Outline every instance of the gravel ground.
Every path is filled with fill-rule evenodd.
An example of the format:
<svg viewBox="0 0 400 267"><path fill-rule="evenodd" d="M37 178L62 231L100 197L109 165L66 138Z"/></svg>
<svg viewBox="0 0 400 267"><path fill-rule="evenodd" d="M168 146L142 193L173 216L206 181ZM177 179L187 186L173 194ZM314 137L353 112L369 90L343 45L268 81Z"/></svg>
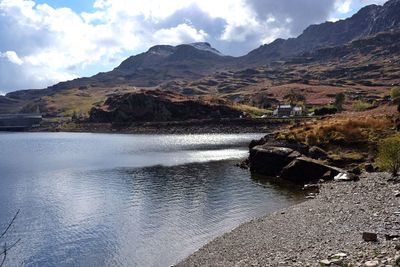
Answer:
<svg viewBox="0 0 400 267"><path fill-rule="evenodd" d="M400 185L390 180L390 176L382 173L363 174L358 182L332 182L321 185L320 193L316 198L256 220L251 221L214 240L176 266L321 266L320 260L328 260L325 266L396 266L395 261L400 249L400 238L394 237L400 234L400 199L399 195ZM378 233L378 242L365 242L362 237L362 232ZM336 257L331 256L339 253L343 254ZM338 263L332 263L334 257Z"/></svg>

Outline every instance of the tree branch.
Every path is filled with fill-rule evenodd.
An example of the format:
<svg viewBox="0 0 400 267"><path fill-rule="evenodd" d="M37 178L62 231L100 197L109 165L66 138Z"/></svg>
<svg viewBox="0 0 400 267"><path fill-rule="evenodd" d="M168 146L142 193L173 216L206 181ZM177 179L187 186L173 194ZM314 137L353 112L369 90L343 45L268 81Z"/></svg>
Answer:
<svg viewBox="0 0 400 267"><path fill-rule="evenodd" d="M4 237L4 236L12 225L17 217L20 211L20 208L16 213L13 218L10 222L6 229L4 231L0 236L0 239Z"/></svg>

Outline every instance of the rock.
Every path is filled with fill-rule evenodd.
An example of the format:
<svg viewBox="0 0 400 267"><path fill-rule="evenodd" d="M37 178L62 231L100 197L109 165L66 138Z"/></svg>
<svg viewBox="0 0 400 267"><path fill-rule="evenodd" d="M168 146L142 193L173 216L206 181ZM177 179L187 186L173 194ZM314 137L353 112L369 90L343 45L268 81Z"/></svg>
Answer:
<svg viewBox="0 0 400 267"><path fill-rule="evenodd" d="M328 180L332 180L332 177L334 177L331 172L332 171L327 171L321 178L319 182L321 183Z"/></svg>
<svg viewBox="0 0 400 267"><path fill-rule="evenodd" d="M329 266L331 263L331 261L327 259L323 259L325 260L322 260L319 262L321 266Z"/></svg>
<svg viewBox="0 0 400 267"><path fill-rule="evenodd" d="M266 142L266 138L264 137L258 140L252 140L249 145L249 149L251 149L255 147L256 146L264 145Z"/></svg>
<svg viewBox="0 0 400 267"><path fill-rule="evenodd" d="M395 197L400 197L400 191L397 191L397 189L394 193Z"/></svg>
<svg viewBox="0 0 400 267"><path fill-rule="evenodd" d="M379 266L379 261L374 260L372 261L368 261L364 263L364 266L367 267L375 267Z"/></svg>
<svg viewBox="0 0 400 267"><path fill-rule="evenodd" d="M394 266L400 267L400 255L396 255L394 259L394 263L395 265Z"/></svg>
<svg viewBox="0 0 400 267"><path fill-rule="evenodd" d="M320 189L320 185L318 184L305 184L303 188L303 190L308 192L319 193Z"/></svg>
<svg viewBox="0 0 400 267"><path fill-rule="evenodd" d="M343 259L341 258L334 258L336 259L331 259L330 261L333 266L336 266L342 263L343 261Z"/></svg>
<svg viewBox="0 0 400 267"><path fill-rule="evenodd" d="M392 240L396 239L396 241L399 237L400 239L400 235L398 234L385 234L385 239L388 240Z"/></svg>
<svg viewBox="0 0 400 267"><path fill-rule="evenodd" d="M247 159L246 159L241 162L235 165L238 167L242 169L248 169L249 164L249 160Z"/></svg>
<svg viewBox="0 0 400 267"><path fill-rule="evenodd" d="M228 102L223 102L216 104L212 104L197 98L193 98L170 92L157 90L143 90L133 93L118 94L108 97L102 106L92 108L89 113L89 122L100 123L107 123L111 122L118 123L122 123L160 121L180 121L194 119L209 119L232 118L239 118L242 112L228 106Z"/></svg>
<svg viewBox="0 0 400 267"><path fill-rule="evenodd" d="M283 169L280 176L281 178L297 183L307 183L312 181L316 181L322 178L329 180L333 180L335 176L341 173L345 173L344 170L326 165L310 158L304 157L299 157L294 160L286 166Z"/></svg>
<svg viewBox="0 0 400 267"><path fill-rule="evenodd" d="M363 240L367 242L377 242L378 240L377 235L376 233L368 232L363 232L362 235Z"/></svg>
<svg viewBox="0 0 400 267"><path fill-rule="evenodd" d="M314 159L319 159L323 160L327 159L328 155L327 152L320 148L316 146L314 146L309 149L309 154L308 152L309 157L313 158Z"/></svg>
<svg viewBox="0 0 400 267"><path fill-rule="evenodd" d="M346 173L340 173L334 177L334 180L337 181L354 181L356 176L352 174Z"/></svg>
<svg viewBox="0 0 400 267"><path fill-rule="evenodd" d="M338 253L333 255L332 254L331 258L342 258L347 257L347 254L345 253Z"/></svg>
<svg viewBox="0 0 400 267"><path fill-rule="evenodd" d="M365 163L365 171L369 173L375 172L373 171L375 170L372 164L371 163L367 163L366 165Z"/></svg>
<svg viewBox="0 0 400 267"><path fill-rule="evenodd" d="M360 175L361 174L361 170L358 166L354 168L350 171L350 172L355 175Z"/></svg>
<svg viewBox="0 0 400 267"><path fill-rule="evenodd" d="M250 155L249 159L251 172L267 176L277 176L285 166L295 158L300 156L300 154L292 149L283 147L274 147L268 146L262 145L264 146L257 146L253 147L250 151Z"/></svg>

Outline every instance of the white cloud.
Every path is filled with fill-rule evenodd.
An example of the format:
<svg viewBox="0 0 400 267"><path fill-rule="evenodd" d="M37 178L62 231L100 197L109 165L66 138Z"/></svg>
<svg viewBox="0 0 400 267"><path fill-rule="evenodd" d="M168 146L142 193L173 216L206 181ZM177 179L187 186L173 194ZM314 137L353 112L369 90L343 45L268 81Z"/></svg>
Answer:
<svg viewBox="0 0 400 267"><path fill-rule="evenodd" d="M200 41L207 41L226 54L242 55L261 44L270 42L279 37L284 38L297 35L309 24L321 22L329 18L341 17L337 13L348 13L353 6L385 2L380 0L269 0L151 0L141 1L119 0L96 0L92 11L79 14L69 8L54 8L46 4L37 4L32 0L0 0L0 89L4 91L27 88L43 88L56 82L103 70L109 70L127 56L145 51L152 45L161 44L176 44Z"/></svg>
<svg viewBox="0 0 400 267"><path fill-rule="evenodd" d="M351 10L351 6L352 0L336 0L335 5L336 10L341 13L347 13Z"/></svg>
<svg viewBox="0 0 400 267"><path fill-rule="evenodd" d="M19 65L23 64L23 60L19 58L19 57L15 51L7 51L3 53L0 52L0 57L7 58L11 63Z"/></svg>
<svg viewBox="0 0 400 267"><path fill-rule="evenodd" d="M180 24L177 26L172 28L166 29L160 29L154 33L154 40L164 40L166 43L174 45L195 41L196 42L205 41L207 34L202 30L198 30L186 24Z"/></svg>

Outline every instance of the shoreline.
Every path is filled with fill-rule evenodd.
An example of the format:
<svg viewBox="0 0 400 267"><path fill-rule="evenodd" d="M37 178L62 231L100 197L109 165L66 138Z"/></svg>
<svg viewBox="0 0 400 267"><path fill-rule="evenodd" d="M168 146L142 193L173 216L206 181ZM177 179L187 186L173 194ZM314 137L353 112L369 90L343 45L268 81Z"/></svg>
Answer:
<svg viewBox="0 0 400 267"><path fill-rule="evenodd" d="M282 126L286 125L293 120L281 119L272 120L266 119L256 119L244 118L242 119L230 119L208 120L173 121L163 122L144 122L120 125L108 123L75 123L71 122L57 123L46 121L38 128L29 129L28 132L77 132L100 133L142 134L189 134L222 133L263 133L272 131Z"/></svg>
<svg viewBox="0 0 400 267"><path fill-rule="evenodd" d="M293 206L245 223L213 240L175 266L347 266L367 266L366 262L378 263L372 266L383 266L387 265L396 266L394 262L396 257L400 257L400 226L399 221L400 211L399 184L390 181L390 176L385 173L363 173L358 182L329 182L321 185L320 193L315 198ZM372 232L378 235L378 242L365 242L362 237L362 232ZM332 256L342 252L340 259L336 259L336 265ZM320 262L329 263L325 265Z"/></svg>

